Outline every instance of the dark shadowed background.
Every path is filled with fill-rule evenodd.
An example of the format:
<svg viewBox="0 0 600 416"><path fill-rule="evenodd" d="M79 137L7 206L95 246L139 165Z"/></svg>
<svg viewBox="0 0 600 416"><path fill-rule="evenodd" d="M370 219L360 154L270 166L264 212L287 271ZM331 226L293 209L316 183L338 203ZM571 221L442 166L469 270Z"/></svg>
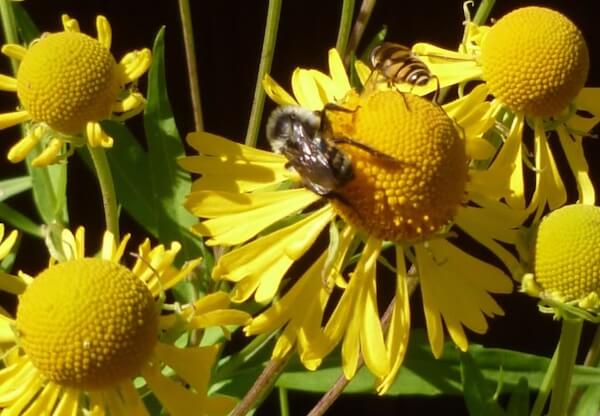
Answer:
<svg viewBox="0 0 600 416"><path fill-rule="evenodd" d="M203 110L206 130L236 140L242 140L245 135L253 94L267 8L267 0L255 1L192 1L192 8ZM128 50L152 46L154 37L161 26L166 26L166 61L169 95L181 136L193 130L193 123L177 2L173 0L152 2L137 0L55 0L50 2L28 1L22 2L42 32L61 31L60 15L65 12L79 20L82 31L95 36L95 15L102 14L109 18L113 31L113 53L118 60ZM298 0L284 2L271 75L285 87L289 87L291 72L298 66L327 70L327 50L335 45L342 0ZM462 37L462 0L414 1L379 0L364 38L367 42L386 24L388 28L387 39L405 44L426 41L454 49ZM559 324L537 312L535 301L520 294L497 297L507 314L492 321L487 336L470 334L470 340L483 344L551 356L559 333ZM466 410L461 397L422 398L418 397L382 398L354 395L345 396L332 407L328 414L380 415L429 413L442 411L446 414L465 414ZM86 225L90 250L98 246L104 226L101 201L96 180L76 156L69 160L69 208L72 226ZM496 19L516 7L535 4L555 8L570 17L585 34L591 56L589 86L600 86L600 42L595 0L530 2L499 0L492 14ZM47 259L43 244L25 237L15 266L34 274L46 265ZM320 397L290 392L291 415L305 415ZM600 173L596 161L600 153L598 140L586 140L586 154L591 167L593 183L599 183ZM0 169L2 179L25 174L24 166L12 165L1 156ZM36 219L30 196L24 195L8 202ZM19 133L16 128L0 132L0 150L4 155ZM17 104L14 95L0 92L0 111L12 111ZM256 414L267 415L279 413L276 397L272 395ZM413 304L413 327L424 327L420 301L416 295ZM141 117L127 123L142 140ZM125 216L122 221L123 232L140 230ZM0 58L0 71L9 73L8 59ZM586 328L583 346L588 345L593 328ZM265 136L261 134L258 146L266 146ZM268 101L265 114L275 107ZM139 234L133 239L138 243L144 236ZM566 180L569 186L574 187L572 180Z"/></svg>

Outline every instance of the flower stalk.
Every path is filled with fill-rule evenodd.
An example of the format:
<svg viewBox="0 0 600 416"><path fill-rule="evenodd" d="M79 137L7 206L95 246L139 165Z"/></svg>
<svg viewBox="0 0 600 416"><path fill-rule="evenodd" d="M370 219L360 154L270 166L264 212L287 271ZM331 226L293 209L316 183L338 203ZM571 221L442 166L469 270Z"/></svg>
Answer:
<svg viewBox="0 0 600 416"><path fill-rule="evenodd" d="M89 151L95 168L101 191L106 225L106 229L114 235L117 241L119 241L119 232L118 215L116 194L113 180L105 150L101 147L96 147L88 146Z"/></svg>

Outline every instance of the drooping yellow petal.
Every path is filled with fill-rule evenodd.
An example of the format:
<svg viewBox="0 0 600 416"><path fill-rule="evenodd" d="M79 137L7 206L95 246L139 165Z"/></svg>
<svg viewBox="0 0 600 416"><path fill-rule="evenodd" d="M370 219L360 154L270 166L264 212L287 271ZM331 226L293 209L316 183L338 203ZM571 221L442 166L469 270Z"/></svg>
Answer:
<svg viewBox="0 0 600 416"><path fill-rule="evenodd" d="M30 405L24 413L22 413L22 416L37 416L41 415L48 414L48 409L53 409L57 403L62 387L50 381L51 382L47 382L38 397L33 400Z"/></svg>
<svg viewBox="0 0 600 416"><path fill-rule="evenodd" d="M202 222L193 226L193 230L201 235L211 237L205 244L212 245L222 245L229 246L244 243L269 226L290 215L300 212L303 208L320 199L320 196L304 189L294 189L294 190L275 192L264 192L249 194L239 194L210 191L191 192L185 205L195 215L203 217L219 216Z"/></svg>
<svg viewBox="0 0 600 416"><path fill-rule="evenodd" d="M466 253L443 239L429 241L427 245L423 244L415 245L416 254L428 332L433 353L437 358L441 355L443 344L443 332L440 319L443 318L454 342L462 349L466 349L468 342L460 325L464 325L475 332L482 333L487 330L486 316L502 315L503 311L489 293L510 293L512 289L512 281L501 270Z"/></svg>
<svg viewBox="0 0 600 416"><path fill-rule="evenodd" d="M282 106L289 105L297 106L298 102L290 95L272 78L267 74L263 80L262 85L266 93L273 101Z"/></svg>
<svg viewBox="0 0 600 416"><path fill-rule="evenodd" d="M388 358L391 366L388 373L383 377L378 378L377 383L377 393L381 395L386 393L394 381L405 357L408 345L410 329L410 310L409 299L410 293L408 292L406 266L402 248L397 246L396 251L396 291L394 301L394 307L392 314L386 339L386 346Z"/></svg>
<svg viewBox="0 0 600 416"><path fill-rule="evenodd" d="M42 138L44 134L44 127L38 126L31 130L30 130L28 134L11 147L7 155L8 160L13 163L17 163L25 159L34 147L39 143Z"/></svg>
<svg viewBox="0 0 600 416"><path fill-rule="evenodd" d="M247 299L256 289L255 300L261 304L271 300L276 293L284 273L314 242L322 230L331 220L335 214L331 206L327 205L303 219L289 226L276 231L238 248L224 255L213 270L213 277L238 282L231 294L232 301L241 302Z"/></svg>
<svg viewBox="0 0 600 416"><path fill-rule="evenodd" d="M79 400L79 391L73 388L65 388L56 408L51 416L78 416Z"/></svg>
<svg viewBox="0 0 600 416"><path fill-rule="evenodd" d="M54 137L49 142L45 149L40 153L40 155L33 159L31 163L32 167L42 167L47 166L56 162L57 157L64 145L64 140Z"/></svg>
<svg viewBox="0 0 600 416"><path fill-rule="evenodd" d="M201 314L196 314L189 322L187 327L195 329L206 328L213 326L219 326L234 325L239 326L247 324L251 317L246 312L230 309L226 309L224 310L220 310L208 312Z"/></svg>
<svg viewBox="0 0 600 416"><path fill-rule="evenodd" d="M4 224L0 223L0 260L4 258L9 254L13 247L17 239L18 235L18 231L14 230L4 239Z"/></svg>
<svg viewBox="0 0 600 416"><path fill-rule="evenodd" d="M114 118L120 121L134 116L140 113L144 108L146 101L143 95L137 92L133 92L123 99L123 100L115 102L112 107L112 112L117 113L125 113L123 114L115 115Z"/></svg>
<svg viewBox="0 0 600 416"><path fill-rule="evenodd" d="M22 294L26 290L27 285L22 279L17 276L12 275L4 272L0 270L0 289L6 292L18 295Z"/></svg>
<svg viewBox="0 0 600 416"><path fill-rule="evenodd" d="M100 147L108 148L112 147L114 142L113 138L106 134L98 122L88 122L86 125L86 134L88 142L91 147Z"/></svg>
<svg viewBox="0 0 600 416"><path fill-rule="evenodd" d="M583 88L575 99L574 104L576 111L567 122L567 128L572 130L578 134L588 134L600 121L600 88Z"/></svg>
<svg viewBox="0 0 600 416"><path fill-rule="evenodd" d="M570 168L574 173L578 189L580 203L591 205L595 205L595 191L589 175L589 167L585 157L582 143L583 139L580 135L569 134L564 125L557 127L559 139L568 161Z"/></svg>
<svg viewBox="0 0 600 416"><path fill-rule="evenodd" d="M99 15L96 19L97 39L105 48L110 50L111 46L112 38L112 30L110 25L107 19L103 16Z"/></svg>
<svg viewBox="0 0 600 416"><path fill-rule="evenodd" d="M125 414L133 416L148 416L149 414L139 394L132 384L131 381L127 380L119 385L118 389L119 393L123 400L126 410Z"/></svg>

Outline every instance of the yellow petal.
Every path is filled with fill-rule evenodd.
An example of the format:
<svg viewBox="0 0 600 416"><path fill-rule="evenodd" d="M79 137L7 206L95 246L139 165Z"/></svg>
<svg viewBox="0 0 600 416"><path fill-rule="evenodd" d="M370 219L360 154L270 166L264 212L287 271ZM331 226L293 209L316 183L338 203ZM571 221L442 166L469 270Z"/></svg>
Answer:
<svg viewBox="0 0 600 416"><path fill-rule="evenodd" d="M274 80L267 74L262 82L263 87L266 93L272 100L278 104L283 106L288 105L292 105L297 106L298 102L290 95Z"/></svg>
<svg viewBox="0 0 600 416"><path fill-rule="evenodd" d="M64 144L63 140L56 138L52 138L44 149L37 157L32 160L31 165L34 167L43 167L55 163L58 155L62 149Z"/></svg>
<svg viewBox="0 0 600 416"><path fill-rule="evenodd" d="M16 78L0 74L0 90L12 92L16 92L17 88L17 82Z"/></svg>
<svg viewBox="0 0 600 416"><path fill-rule="evenodd" d="M592 130L600 121L600 88L583 88L574 101L575 106L577 111L567 122L568 129L570 129L581 134L586 134Z"/></svg>
<svg viewBox="0 0 600 416"><path fill-rule="evenodd" d="M220 348L219 344L204 347L184 348L179 348L159 342L156 346L155 353L157 357L175 371L176 374L190 384L198 394L205 395L208 390L208 385L209 379L216 356Z"/></svg>
<svg viewBox="0 0 600 416"><path fill-rule="evenodd" d="M8 255L12 249L17 239L18 235L18 231L14 230L4 239L4 225L0 223L0 240L2 241L0 244L0 260Z"/></svg>
<svg viewBox="0 0 600 416"><path fill-rule="evenodd" d="M103 16L99 15L96 19L97 39L105 48L110 50L111 46L112 38L112 30L110 25L107 19Z"/></svg>
<svg viewBox="0 0 600 416"><path fill-rule="evenodd" d="M144 403L141 399L140 395L137 391L133 386L130 380L126 380L126 381L120 384L118 388L119 394L122 398L126 410L125 414L133 416L149 416L149 414L145 407Z"/></svg>
<svg viewBox="0 0 600 416"><path fill-rule="evenodd" d="M64 388L64 391L52 416L77 416L79 413L79 391L73 388Z"/></svg>
<svg viewBox="0 0 600 416"><path fill-rule="evenodd" d="M342 99L351 88L350 82L343 62L336 48L329 49L328 56L329 70L336 90L332 91L334 97L338 100Z"/></svg>
<svg viewBox="0 0 600 416"><path fill-rule="evenodd" d="M146 48L143 49L138 51L138 50L127 53L121 60L119 64L124 70L124 76L123 83L129 83L134 81L141 77L149 69L152 59L152 55L150 50Z"/></svg>
<svg viewBox="0 0 600 416"><path fill-rule="evenodd" d="M366 64L359 60L355 60L355 70L358 77L362 85L364 86L366 82L369 78L370 77L372 72L370 67Z"/></svg>
<svg viewBox="0 0 600 416"><path fill-rule="evenodd" d="M27 52L27 49L21 45L15 44L6 44L2 46L1 51L2 53L11 58L19 61L23 60L23 59Z"/></svg>
<svg viewBox="0 0 600 416"><path fill-rule="evenodd" d="M105 148L109 148L113 146L113 138L106 134L98 122L88 122L86 125L86 134L88 142L91 147L96 147L100 146Z"/></svg>
<svg viewBox="0 0 600 416"><path fill-rule="evenodd" d="M239 194L210 191L192 192L184 205L193 213L198 216L205 217L218 216L193 226L194 231L201 235L212 237L205 242L209 245L224 245L228 246L240 244L255 236L267 227L288 216L301 211L302 209L320 199L320 196L304 189L296 189L288 191L246 194Z"/></svg>
<svg viewBox="0 0 600 416"><path fill-rule="evenodd" d="M27 287L27 285L22 279L18 277L4 272L0 270L0 289L6 292L14 294L19 295L23 293Z"/></svg>
<svg viewBox="0 0 600 416"><path fill-rule="evenodd" d="M61 17L62 23L63 23L63 27L66 32L80 32L80 28L77 20L73 18L70 18L67 14L63 14Z"/></svg>
<svg viewBox="0 0 600 416"><path fill-rule="evenodd" d="M48 382L44 387L42 391L37 398L34 399L28 408L21 416L37 416L47 414L48 409L53 409L58 399L60 393L63 388L52 382Z"/></svg>
<svg viewBox="0 0 600 416"><path fill-rule="evenodd" d="M564 150L567 160L572 171L574 172L579 194L579 202L584 204L595 205L595 191L589 175L589 167L585 157L582 143L583 139L580 135L569 134L565 126L560 126L557 130L560 142Z"/></svg>
<svg viewBox="0 0 600 416"><path fill-rule="evenodd" d="M0 129L4 129L10 127L11 127L24 122L30 120L31 117L27 111L15 111L17 112L12 112L0 114Z"/></svg>
<svg viewBox="0 0 600 416"><path fill-rule="evenodd" d="M292 88L294 95L297 99L300 106L315 111L321 111L325 103L324 98L320 93L319 89L315 80L308 70L297 68L292 75Z"/></svg>

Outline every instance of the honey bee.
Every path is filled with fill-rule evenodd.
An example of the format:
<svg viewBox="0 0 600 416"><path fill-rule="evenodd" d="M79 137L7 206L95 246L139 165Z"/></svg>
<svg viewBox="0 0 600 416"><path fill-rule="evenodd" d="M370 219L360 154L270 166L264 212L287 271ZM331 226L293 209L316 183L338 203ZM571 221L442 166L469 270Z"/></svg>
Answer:
<svg viewBox="0 0 600 416"><path fill-rule="evenodd" d="M373 48L370 54L370 59L373 70L379 72L390 84L399 83L405 83L414 86L422 86L427 84L430 80L435 79L437 84L437 88L433 101L437 101L437 97L439 92L439 80L430 70L426 64L406 46L400 44L389 42L384 42Z"/></svg>

